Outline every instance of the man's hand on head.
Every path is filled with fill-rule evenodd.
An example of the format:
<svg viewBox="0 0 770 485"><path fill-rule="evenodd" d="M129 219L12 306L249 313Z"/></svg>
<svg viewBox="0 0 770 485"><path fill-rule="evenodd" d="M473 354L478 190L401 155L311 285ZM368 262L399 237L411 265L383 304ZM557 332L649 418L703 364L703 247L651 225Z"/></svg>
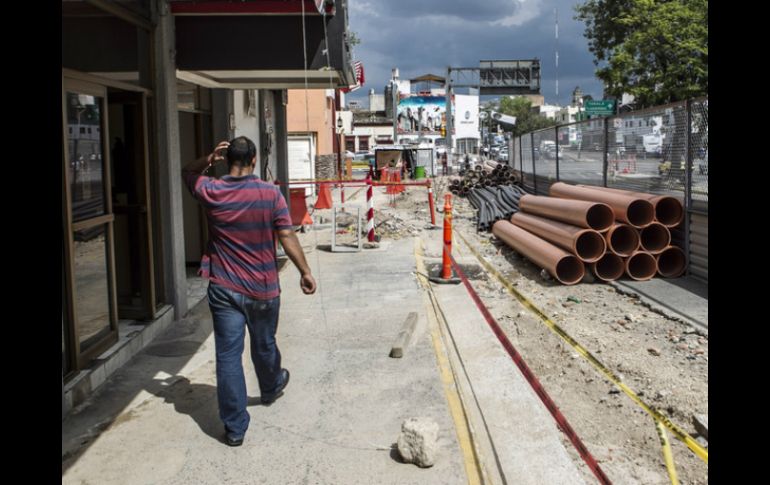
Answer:
<svg viewBox="0 0 770 485"><path fill-rule="evenodd" d="M207 158L209 165L213 165L220 162L225 161L224 152L228 149L230 145L228 141L221 141Z"/></svg>

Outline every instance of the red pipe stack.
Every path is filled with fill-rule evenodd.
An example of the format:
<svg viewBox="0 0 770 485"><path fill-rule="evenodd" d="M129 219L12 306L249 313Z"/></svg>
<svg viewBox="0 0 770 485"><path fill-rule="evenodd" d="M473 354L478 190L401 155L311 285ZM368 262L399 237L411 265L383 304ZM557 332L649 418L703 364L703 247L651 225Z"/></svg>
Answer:
<svg viewBox="0 0 770 485"><path fill-rule="evenodd" d="M629 278L640 281L648 280L658 274L664 277L678 277L686 270L686 254L679 248L671 245L670 228L678 225L682 220L684 212L681 202L673 197L599 187L578 186L557 182L550 187L551 197L527 195L521 197L519 210L509 221L498 221L493 227L493 233L507 244L550 273L556 280L568 285L578 283L585 263L601 281L610 281L620 278L624 272Z"/></svg>

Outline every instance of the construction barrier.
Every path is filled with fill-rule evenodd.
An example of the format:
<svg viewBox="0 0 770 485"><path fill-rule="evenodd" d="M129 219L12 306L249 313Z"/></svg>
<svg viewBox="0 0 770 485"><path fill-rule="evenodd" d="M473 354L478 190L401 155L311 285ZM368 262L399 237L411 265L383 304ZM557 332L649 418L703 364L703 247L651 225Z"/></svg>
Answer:
<svg viewBox="0 0 770 485"><path fill-rule="evenodd" d="M374 226L374 217L373 194L373 189L372 180L369 176L367 179L367 224L366 228L367 232L367 239L370 243L375 241Z"/></svg>
<svg viewBox="0 0 770 485"><path fill-rule="evenodd" d="M328 183L321 183L318 198L314 206L315 209L328 209L332 208L332 200L330 188Z"/></svg>
<svg viewBox="0 0 770 485"><path fill-rule="evenodd" d="M290 198L291 202L290 207L290 214L293 226L310 225L314 223L308 214L305 197L305 188L296 188L294 189L290 189Z"/></svg>

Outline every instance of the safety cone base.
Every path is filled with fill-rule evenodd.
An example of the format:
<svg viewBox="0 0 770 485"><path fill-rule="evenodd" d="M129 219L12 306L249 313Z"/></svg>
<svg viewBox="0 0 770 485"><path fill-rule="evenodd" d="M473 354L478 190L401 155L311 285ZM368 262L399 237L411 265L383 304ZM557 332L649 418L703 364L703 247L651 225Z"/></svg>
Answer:
<svg viewBox="0 0 770 485"><path fill-rule="evenodd" d="M429 281L440 284L457 284L461 283L461 279L460 279L456 277L452 277L447 279L440 276L430 276Z"/></svg>

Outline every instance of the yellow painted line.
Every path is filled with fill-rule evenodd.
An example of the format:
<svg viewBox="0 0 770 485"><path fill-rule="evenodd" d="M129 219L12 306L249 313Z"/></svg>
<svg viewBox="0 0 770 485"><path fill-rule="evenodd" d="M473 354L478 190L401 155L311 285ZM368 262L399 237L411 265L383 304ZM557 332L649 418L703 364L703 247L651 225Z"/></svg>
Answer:
<svg viewBox="0 0 770 485"><path fill-rule="evenodd" d="M679 481L678 479L670 443L667 436L665 429L659 421L656 421L655 423L663 451L664 459L672 485L679 485Z"/></svg>
<svg viewBox="0 0 770 485"><path fill-rule="evenodd" d="M475 256L486 270L497 278L500 283L526 308L531 311L551 330L560 337L603 374L655 420L661 423L673 433L675 437L684 442L699 458L708 464L708 451L699 444L687 433L654 408L645 403L636 393L627 386L609 369L597 359L585 348L569 335L524 295L514 288L503 275L488 263L466 240L459 231L455 232L466 246Z"/></svg>
<svg viewBox="0 0 770 485"><path fill-rule="evenodd" d="M462 454L469 485L479 485L486 482L479 457L473 443L473 438L469 426L468 417L457 389L456 376L449 361L446 348L442 342L438 319L439 314L434 307L427 310L428 320L433 346L439 367L441 379L450 412L453 419L459 444ZM414 251L419 281L429 294L432 305L437 305L429 282L424 276L427 272L422 256L422 250L420 240L415 238Z"/></svg>

